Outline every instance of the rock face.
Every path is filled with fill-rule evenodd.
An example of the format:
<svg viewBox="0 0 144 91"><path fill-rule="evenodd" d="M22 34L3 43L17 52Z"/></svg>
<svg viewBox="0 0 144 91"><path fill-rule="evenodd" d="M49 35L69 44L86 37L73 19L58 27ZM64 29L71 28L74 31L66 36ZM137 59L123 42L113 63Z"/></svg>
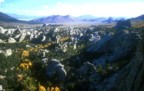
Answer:
<svg viewBox="0 0 144 91"><path fill-rule="evenodd" d="M144 91L144 83L143 79L144 75L144 42L143 42L144 40L141 40L137 48L137 51L134 57L133 56L131 60L124 68L117 72L113 75L111 77L107 78L101 82L97 87L96 85L95 91Z"/></svg>
<svg viewBox="0 0 144 91"><path fill-rule="evenodd" d="M52 60L48 60L48 65L46 69L46 74L48 77L49 78L54 77L52 76L57 76L55 77L59 80L57 81L64 81L66 77L67 74L64 68L64 64L63 66L59 61L60 60L54 59L50 59Z"/></svg>
<svg viewBox="0 0 144 91"><path fill-rule="evenodd" d="M87 47L87 55L85 56L85 60L89 60L89 62L84 64L83 66L78 69L76 74L81 76L77 77L77 79L81 80L81 83L78 83L76 87L79 91L144 91L144 79L143 81L144 73L144 39L141 38L138 33L132 32L127 31L129 30L123 30L125 31L120 31L114 35L107 35L100 40L100 41L95 44L95 43L90 46ZM119 65L120 69L113 68L112 66L108 67L110 69L105 69L107 66L107 64L123 63L126 59L128 61L121 66ZM101 69L97 67L101 66ZM88 82L87 83L85 86L84 83ZM84 86L83 87L81 86L83 83ZM113 71L110 70L115 70Z"/></svg>
<svg viewBox="0 0 144 91"><path fill-rule="evenodd" d="M96 44L87 49L87 51L93 55L93 54L95 55L99 55L99 57L98 57L92 61L96 65L105 65L107 63L112 63L118 61L116 60L121 60L127 57L130 57L133 52L133 49L134 51L136 47L138 42L141 38L140 37L137 33L129 33L129 31L127 30L123 30L125 31L120 31L116 34L112 36L106 36L106 39L105 37L100 41Z"/></svg>

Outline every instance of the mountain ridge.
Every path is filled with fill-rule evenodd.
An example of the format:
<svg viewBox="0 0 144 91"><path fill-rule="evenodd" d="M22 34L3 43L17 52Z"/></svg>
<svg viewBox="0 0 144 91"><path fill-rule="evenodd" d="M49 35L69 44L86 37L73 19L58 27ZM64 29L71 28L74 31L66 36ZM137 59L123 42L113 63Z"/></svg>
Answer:
<svg viewBox="0 0 144 91"><path fill-rule="evenodd" d="M40 24L36 22L26 21L17 19L5 13L1 12L0 13L0 25L2 26L6 26L4 27L9 26L17 26L27 24Z"/></svg>
<svg viewBox="0 0 144 91"><path fill-rule="evenodd" d="M12 21L16 22L20 21L4 13L0 12L0 21L7 22L14 22Z"/></svg>
<svg viewBox="0 0 144 91"><path fill-rule="evenodd" d="M20 20L16 18L12 17L16 14L11 15L13 14L9 14L1 12L0 13L0 22L10 22L25 23L108 23L117 22L119 20L124 19L126 18L120 17L116 17L118 18L112 17L98 17L90 15L83 15L78 17L74 17L70 15L54 15L42 17L39 18L39 17L28 21ZM140 21L144 22L144 14L133 18L128 18L131 19L132 22L142 22ZM18 16L21 17L22 19L22 16ZM16 15L15 17L17 17Z"/></svg>
<svg viewBox="0 0 144 91"><path fill-rule="evenodd" d="M137 21L144 21L144 14L140 15L134 18L132 18L132 20Z"/></svg>
<svg viewBox="0 0 144 91"><path fill-rule="evenodd" d="M44 17L36 19L30 20L33 22L47 23L73 23L80 22L78 19L69 15L63 15L65 16L59 15L52 15L50 16Z"/></svg>
<svg viewBox="0 0 144 91"><path fill-rule="evenodd" d="M31 22L46 23L108 23L117 22L118 20L125 19L121 17L116 18L114 17L97 17L89 15L79 16L81 17L75 17L68 15L63 15L65 16L61 15L50 15L52 16L41 17L43 18L38 18L31 20Z"/></svg>

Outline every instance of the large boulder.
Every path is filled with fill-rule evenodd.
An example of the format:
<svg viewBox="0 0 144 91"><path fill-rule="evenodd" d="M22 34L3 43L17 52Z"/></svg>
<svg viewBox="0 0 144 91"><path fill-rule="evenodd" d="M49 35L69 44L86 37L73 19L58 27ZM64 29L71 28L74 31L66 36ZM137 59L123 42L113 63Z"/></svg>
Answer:
<svg viewBox="0 0 144 91"><path fill-rule="evenodd" d="M0 75L0 80L2 80L6 78L6 76ZM0 90L1 91L1 88Z"/></svg>
<svg viewBox="0 0 144 91"><path fill-rule="evenodd" d="M12 49L8 49L6 50L5 51L5 56L11 56L13 52L12 53Z"/></svg>
<svg viewBox="0 0 144 91"><path fill-rule="evenodd" d="M85 64L80 68L77 70L77 74L83 77L87 77L85 76L91 75L96 72L96 67L92 64L88 62L85 62L87 63L83 63Z"/></svg>
<svg viewBox="0 0 144 91"><path fill-rule="evenodd" d="M0 43L6 43L1 39L0 39Z"/></svg>
<svg viewBox="0 0 144 91"><path fill-rule="evenodd" d="M13 34L20 34L20 30L22 29L18 28L14 30Z"/></svg>
<svg viewBox="0 0 144 91"><path fill-rule="evenodd" d="M47 41L47 37L45 35L41 34L39 35L32 35L31 34L30 39L32 43L37 43L35 44L39 43L38 44L42 43L46 43Z"/></svg>
<svg viewBox="0 0 144 91"><path fill-rule="evenodd" d="M4 53L4 51L2 50L0 50L0 53Z"/></svg>
<svg viewBox="0 0 144 91"><path fill-rule="evenodd" d="M25 39L26 35L26 33L22 33L19 39L19 42L21 42Z"/></svg>
<svg viewBox="0 0 144 91"><path fill-rule="evenodd" d="M97 33L99 32L95 32L95 33L90 35L90 37L89 41L94 42L96 42L100 40L101 38L101 36Z"/></svg>
<svg viewBox="0 0 144 91"><path fill-rule="evenodd" d="M60 60L55 59L52 59L48 60L48 61L47 65L48 63L46 70L46 74L48 78L52 78L56 76L57 81L61 81L60 82L65 80L67 74L64 68L64 64L63 66L59 61Z"/></svg>
<svg viewBox="0 0 144 91"><path fill-rule="evenodd" d="M7 30L0 26L0 33L4 34Z"/></svg>
<svg viewBox="0 0 144 91"><path fill-rule="evenodd" d="M8 43L16 43L16 40L14 38L10 37L9 36Z"/></svg>
<svg viewBox="0 0 144 91"><path fill-rule="evenodd" d="M42 37L43 37L41 41L44 42L46 40L46 36L43 35Z"/></svg>
<svg viewBox="0 0 144 91"><path fill-rule="evenodd" d="M17 34L13 37L16 39L19 39L21 35L22 34Z"/></svg>

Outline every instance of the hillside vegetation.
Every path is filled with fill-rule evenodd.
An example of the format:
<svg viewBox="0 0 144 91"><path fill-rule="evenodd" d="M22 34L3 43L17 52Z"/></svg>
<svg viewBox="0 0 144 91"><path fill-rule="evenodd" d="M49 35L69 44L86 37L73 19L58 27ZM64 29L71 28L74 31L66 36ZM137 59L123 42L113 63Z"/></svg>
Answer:
<svg viewBox="0 0 144 91"><path fill-rule="evenodd" d="M93 25L85 27L77 26L65 26L61 25L57 26L44 24L43 26L31 27L27 28L23 27L19 27L15 28L11 27L0 27L0 86L7 91L144 91L144 84L143 80L144 64L143 60L144 50L144 26L135 26L131 25L130 19L125 21L119 21L115 27L103 26L102 25L98 26Z"/></svg>

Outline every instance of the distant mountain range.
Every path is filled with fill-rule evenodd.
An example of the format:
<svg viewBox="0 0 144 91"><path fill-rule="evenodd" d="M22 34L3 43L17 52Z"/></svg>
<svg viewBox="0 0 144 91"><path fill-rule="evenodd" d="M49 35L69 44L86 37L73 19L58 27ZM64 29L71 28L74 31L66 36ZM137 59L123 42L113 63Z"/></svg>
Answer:
<svg viewBox="0 0 144 91"><path fill-rule="evenodd" d="M0 22L17 22L20 21L8 15L1 12L0 13Z"/></svg>
<svg viewBox="0 0 144 91"><path fill-rule="evenodd" d="M19 20L23 20L28 21L33 19L40 18L40 16L30 16L26 15L14 14L8 13L8 15L15 18Z"/></svg>
<svg viewBox="0 0 144 91"><path fill-rule="evenodd" d="M68 15L64 16L58 15L54 15L46 17L45 17L32 20L30 21L34 22L45 23L73 23L82 22L76 18L73 17Z"/></svg>
<svg viewBox="0 0 144 91"><path fill-rule="evenodd" d="M103 17L97 17L89 15L86 15L78 17L73 17L69 15L61 16L63 15L53 15L45 17L33 19L34 20L26 21L18 20L18 19L11 17L14 16L14 13L13 15L11 14L12 16L10 16L7 14L0 12L0 22L11 22L26 23L108 23L117 22L117 21L125 18L119 17L121 18L107 17L109 18ZM134 18L131 18L132 21L144 21L144 15L139 16ZM15 14L15 17L19 17L17 16ZM32 18L31 15L30 17ZM22 16L21 17L22 19Z"/></svg>
<svg viewBox="0 0 144 91"><path fill-rule="evenodd" d="M8 23L19 23L32 24L37 22L26 21L17 19L7 14L0 12L0 25L2 25Z"/></svg>
<svg viewBox="0 0 144 91"><path fill-rule="evenodd" d="M83 15L78 17L77 18L77 19L82 20L87 20L99 18L91 15Z"/></svg>
<svg viewBox="0 0 144 91"><path fill-rule="evenodd" d="M119 18L107 17L109 18L103 17L97 17L89 15L86 15L78 17L73 17L69 15L64 16L58 15L51 15L53 16L44 17L32 20L30 21L32 22L47 23L110 23L115 22L121 19L125 19L123 18Z"/></svg>

